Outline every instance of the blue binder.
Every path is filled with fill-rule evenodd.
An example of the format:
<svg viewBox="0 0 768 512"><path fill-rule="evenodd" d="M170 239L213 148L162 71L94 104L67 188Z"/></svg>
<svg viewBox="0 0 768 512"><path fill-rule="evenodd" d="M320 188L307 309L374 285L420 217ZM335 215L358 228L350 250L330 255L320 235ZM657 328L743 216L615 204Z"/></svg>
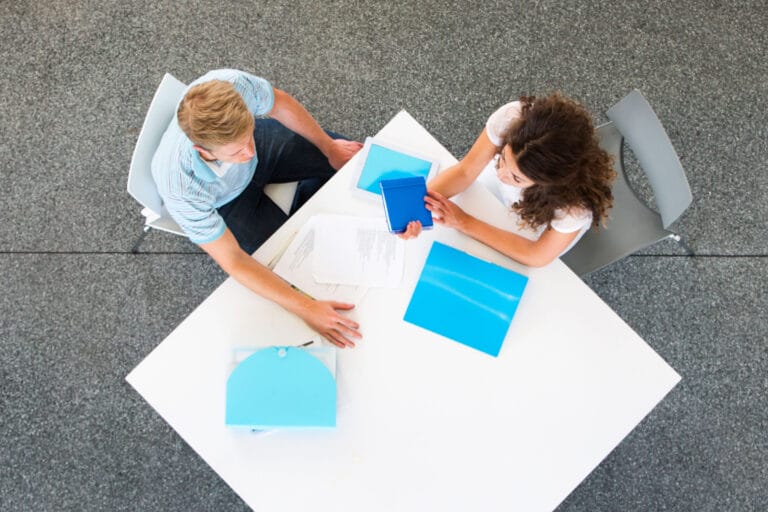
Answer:
<svg viewBox="0 0 768 512"><path fill-rule="evenodd" d="M404 178L381 180L380 184L385 213L390 232L395 233L401 233L405 231L409 222L419 220L423 228L430 228L434 225L431 213L425 206L424 197L427 193L426 182L423 177L406 177Z"/></svg>
<svg viewBox="0 0 768 512"><path fill-rule="evenodd" d="M528 280L526 276L475 257L436 241L431 249L405 315L404 320L495 357L498 355Z"/></svg>
<svg viewBox="0 0 768 512"><path fill-rule="evenodd" d="M257 429L317 427L334 427L336 423L336 382L330 370L316 357L299 347L268 347L256 351L234 368L227 382L225 422L227 426Z"/></svg>

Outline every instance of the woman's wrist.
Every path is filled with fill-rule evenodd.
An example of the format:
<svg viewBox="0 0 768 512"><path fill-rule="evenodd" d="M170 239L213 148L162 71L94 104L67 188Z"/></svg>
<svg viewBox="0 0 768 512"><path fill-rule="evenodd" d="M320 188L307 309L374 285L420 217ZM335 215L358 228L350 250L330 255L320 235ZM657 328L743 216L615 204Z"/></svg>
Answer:
<svg viewBox="0 0 768 512"><path fill-rule="evenodd" d="M468 235L471 233L473 225L476 220L473 216L470 215L465 212L463 212L457 216L456 229L461 232Z"/></svg>

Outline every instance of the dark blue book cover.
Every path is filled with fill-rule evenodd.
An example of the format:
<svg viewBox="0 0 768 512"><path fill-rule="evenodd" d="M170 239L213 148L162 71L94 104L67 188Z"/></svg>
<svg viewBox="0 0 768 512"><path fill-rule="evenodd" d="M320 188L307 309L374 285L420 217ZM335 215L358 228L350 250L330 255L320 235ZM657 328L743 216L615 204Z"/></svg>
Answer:
<svg viewBox="0 0 768 512"><path fill-rule="evenodd" d="M390 231L394 233L401 233L405 231L409 222L419 220L424 229L434 226L431 213L425 206L424 198L427 194L426 181L422 176L381 180L380 184L385 212Z"/></svg>

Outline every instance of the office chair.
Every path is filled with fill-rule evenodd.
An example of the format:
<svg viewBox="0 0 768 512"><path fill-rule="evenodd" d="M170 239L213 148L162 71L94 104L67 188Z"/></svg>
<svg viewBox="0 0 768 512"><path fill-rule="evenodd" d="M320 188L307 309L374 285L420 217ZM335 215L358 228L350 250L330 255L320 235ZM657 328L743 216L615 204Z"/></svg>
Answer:
<svg viewBox="0 0 768 512"><path fill-rule="evenodd" d="M172 218L164 206L151 173L151 161L164 133L176 111L177 106L187 86L166 72L151 102L135 147L130 166L127 188L128 192L143 206L142 214L145 218L144 230L130 251L136 253L141 243L151 228L179 235L185 236L182 230ZM296 189L297 182L269 184L263 190L284 212L289 213Z"/></svg>
<svg viewBox="0 0 768 512"><path fill-rule="evenodd" d="M680 244L690 256L694 254L681 237L667 229L690 205L692 196L689 185L678 157L661 123L649 104L638 90L634 90L607 111L609 122L596 128L601 145L614 159L614 166L617 176L612 188L614 203L609 215L606 227L600 227L599 232L591 228L574 247L560 259L576 273L583 276L666 238L671 238ZM625 140L632 150L648 178L656 199L658 213L638 197L628 182L624 169L624 144Z"/></svg>

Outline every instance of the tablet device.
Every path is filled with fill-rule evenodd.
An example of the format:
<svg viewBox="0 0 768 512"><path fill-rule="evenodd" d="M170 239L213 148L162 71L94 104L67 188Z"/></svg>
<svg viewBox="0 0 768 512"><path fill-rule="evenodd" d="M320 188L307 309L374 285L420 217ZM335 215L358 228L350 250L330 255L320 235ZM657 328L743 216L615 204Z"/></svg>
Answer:
<svg viewBox="0 0 768 512"><path fill-rule="evenodd" d="M400 147L378 139L368 137L361 152L362 162L359 172L353 182L355 191L362 195L375 200L380 200L381 192L380 183L382 179L392 179L417 176L429 180L437 171L439 164L434 160L411 150Z"/></svg>

